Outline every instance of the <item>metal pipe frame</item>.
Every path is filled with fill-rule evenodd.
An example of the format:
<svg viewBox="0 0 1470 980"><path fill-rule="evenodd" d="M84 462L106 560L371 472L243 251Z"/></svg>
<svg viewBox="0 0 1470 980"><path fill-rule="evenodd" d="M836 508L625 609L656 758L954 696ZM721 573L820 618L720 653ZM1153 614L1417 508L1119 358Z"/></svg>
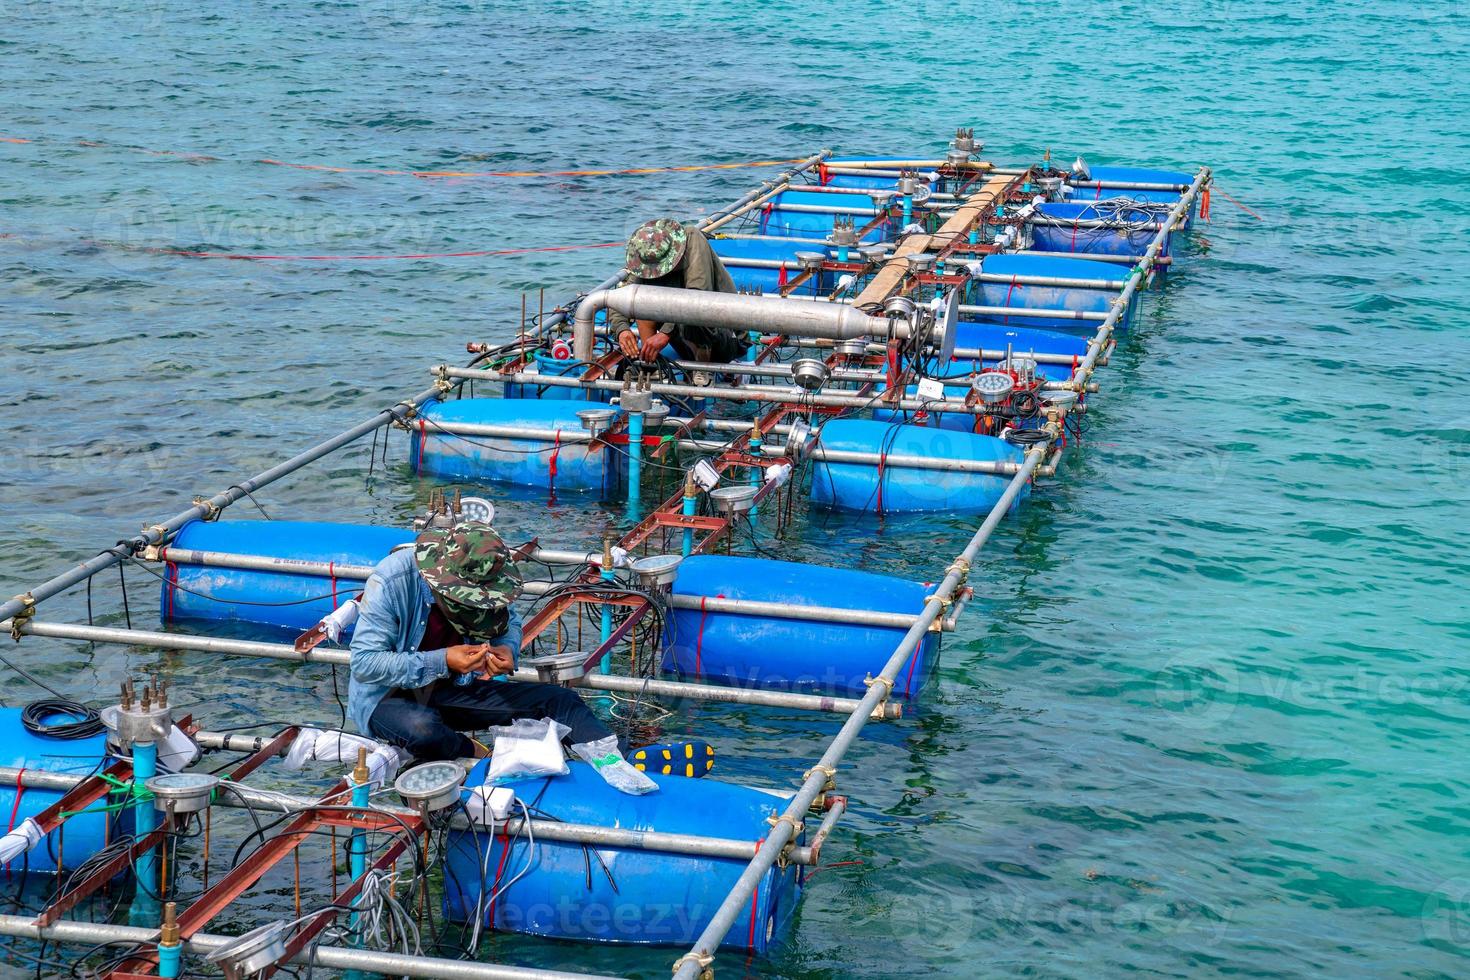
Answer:
<svg viewBox="0 0 1470 980"><path fill-rule="evenodd" d="M425 403L437 399L456 387L459 383L448 383L447 389L438 384L390 408L384 409L369 419L270 468L242 481L158 524L151 525L135 537L93 557L7 601L0 603L0 619L32 614L37 604L151 546L163 544L169 536L191 521L218 515L223 508L384 426L406 419Z"/></svg>
<svg viewBox="0 0 1470 980"><path fill-rule="evenodd" d="M674 980L696 980L709 967L722 940L748 905L751 895L787 843L794 838L807 811L830 784L835 771L868 720L864 712L854 712L843 725L818 763L807 771L795 798L774 824L763 845L741 875L690 951L674 962ZM1032 475L1052 449L1049 441L1029 448L1020 467L959 556L952 562L938 588L927 598L923 613L905 635L862 701L874 707L888 698L899 670L924 636L926 629L944 612L967 577L972 564ZM1210 168L1202 168L1160 229L1090 342L1088 353L1078 368L1078 380L1086 383L1139 285L1146 279L1171 229L1182 222L1197 194L1210 178ZM1064 431L1066 407L1053 411L1045 427L1053 443Z"/></svg>
<svg viewBox="0 0 1470 980"><path fill-rule="evenodd" d="M707 234L716 230L733 220L757 208L790 186L793 179L828 158L832 152L830 148L825 148L785 172L775 179L748 193L730 205L706 217L699 225L700 229Z"/></svg>
<svg viewBox="0 0 1470 980"><path fill-rule="evenodd" d="M16 625L13 620L0 621L0 630L17 629L22 635L183 651L346 666L351 664L348 650L315 648L302 655L290 645L157 631L133 630L77 624L31 621ZM801 710L843 714L859 709L860 700L762 689L630 677L614 674L592 674L581 679L580 686L593 690ZM540 681L535 671L523 668L512 675L518 681ZM902 717L901 706L895 705L881 716L886 720Z"/></svg>
<svg viewBox="0 0 1470 980"><path fill-rule="evenodd" d="M696 398L709 397L817 407L858 408L881 407L912 411L926 410L968 414L985 414L985 406L976 406L952 399L928 399L904 398L891 400L868 396L810 393L798 388L783 388L768 385L739 387L701 386L655 382L648 386L653 393ZM622 382L607 380L582 381L575 377L500 373L490 370L447 368L440 366L436 371L446 370L452 377L506 384L535 383L548 386L617 391L622 389ZM444 423L444 431L451 435L456 424ZM546 440L549 434L543 431L541 437Z"/></svg>
<svg viewBox="0 0 1470 980"><path fill-rule="evenodd" d="M496 826L511 837L524 836L528 829L535 838L561 842L748 861L757 851L756 841L680 833L634 830L624 828L522 817L512 819ZM308 810L334 800L342 793L333 792L320 799L284 793L256 790L233 780L228 792L221 792L212 804L234 809ZM0 767L0 786L71 792L83 785L88 777L42 770ZM406 818L418 819L419 812L404 806L376 803L365 813L382 812ZM787 849L787 860L807 866L817 862L812 847L798 846ZM477 829L461 813L451 816L450 825L463 830Z"/></svg>
<svg viewBox="0 0 1470 980"><path fill-rule="evenodd" d="M504 965L327 946L315 946L297 953L290 962L309 964L329 970L354 970L366 973L440 980L616 980L611 977ZM160 934L158 929L113 924L63 920L47 926L38 926L35 921L24 916L0 914L0 935L58 943L87 944L111 943L157 946ZM189 954L203 956L235 941L237 936L206 933L196 933L183 942Z"/></svg>

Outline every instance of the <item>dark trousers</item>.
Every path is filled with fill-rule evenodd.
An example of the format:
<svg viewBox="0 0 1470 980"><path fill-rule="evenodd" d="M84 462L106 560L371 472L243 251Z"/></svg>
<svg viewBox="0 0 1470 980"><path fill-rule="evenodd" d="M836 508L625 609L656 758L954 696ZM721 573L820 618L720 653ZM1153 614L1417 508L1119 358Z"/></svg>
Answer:
<svg viewBox="0 0 1470 980"><path fill-rule="evenodd" d="M473 746L463 731L506 725L519 718L550 718L571 728L567 741L572 744L592 742L613 734L573 690L551 684L477 679L462 687L448 680L438 682L427 692L400 691L390 694L376 708L368 721L371 736L405 749L421 761L442 760L473 756Z"/></svg>

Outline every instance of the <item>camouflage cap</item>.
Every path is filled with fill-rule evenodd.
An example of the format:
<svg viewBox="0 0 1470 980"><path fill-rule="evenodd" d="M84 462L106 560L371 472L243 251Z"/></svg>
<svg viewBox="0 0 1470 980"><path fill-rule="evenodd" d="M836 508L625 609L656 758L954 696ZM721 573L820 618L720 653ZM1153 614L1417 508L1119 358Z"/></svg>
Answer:
<svg viewBox="0 0 1470 980"><path fill-rule="evenodd" d="M669 218L660 218L645 223L637 228L627 240L625 269L634 276L643 279L658 279L668 274L676 267L683 256L688 234L685 228L676 220Z"/></svg>
<svg viewBox="0 0 1470 980"><path fill-rule="evenodd" d="M450 528L424 530L415 540L415 559L418 569L434 594L455 606L489 610L506 606L520 591L522 578L509 548L488 523L464 520Z"/></svg>

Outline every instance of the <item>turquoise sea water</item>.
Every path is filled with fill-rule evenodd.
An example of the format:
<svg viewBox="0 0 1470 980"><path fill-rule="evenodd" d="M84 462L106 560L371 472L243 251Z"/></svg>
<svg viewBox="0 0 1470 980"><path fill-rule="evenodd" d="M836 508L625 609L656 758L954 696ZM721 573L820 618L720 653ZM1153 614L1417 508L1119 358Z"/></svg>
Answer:
<svg viewBox="0 0 1470 980"><path fill-rule="evenodd" d="M426 383L426 367L514 330L521 291L546 286L558 300L605 277L615 251L368 263L192 261L139 247L295 254L421 253L615 241L647 215L695 216L739 195L767 171L542 180L428 179L290 170L254 159L393 169L556 170L796 157L828 144L848 153L934 152L957 125L973 125L996 161L1031 162L1047 148L1099 162L1217 170L1221 189L1262 214L1259 222L1218 194L1179 268L1101 378L1087 444L991 543L973 576L984 597L945 648L938 695L918 718L875 734L849 755L852 810L827 855L850 863L815 875L791 939L770 959L722 959L721 976L882 977L904 974L1440 976L1470 973L1466 487L1470 477L1470 344L1465 334L1470 20L1458 4L1290 2L670 4L443 2L185 3L0 0L0 135L36 141L0 144L0 555L6 596ZM329 680L318 671L25 641L14 654L78 697L112 688L127 667L162 666L213 726L277 717L334 720ZM930 578L969 536L967 521L864 523L811 517L782 549L794 557ZM364 486L365 448L259 495L273 515L402 522L427 490L404 475L399 440L391 473ZM688 708L677 722L715 733L729 775L795 778L836 726L768 712ZM663 976L674 953L560 946L502 937L490 951L510 961ZM553 516L563 534L595 540L610 515L591 503L561 500ZM543 501L505 505L515 527L552 527ZM133 616L151 626L151 588L132 575ZM113 575L98 583L98 609L117 606ZM215 156L211 161L130 151L127 146ZM3 690L7 704L33 696L17 679ZM81 615L80 599L65 599L52 617Z"/></svg>

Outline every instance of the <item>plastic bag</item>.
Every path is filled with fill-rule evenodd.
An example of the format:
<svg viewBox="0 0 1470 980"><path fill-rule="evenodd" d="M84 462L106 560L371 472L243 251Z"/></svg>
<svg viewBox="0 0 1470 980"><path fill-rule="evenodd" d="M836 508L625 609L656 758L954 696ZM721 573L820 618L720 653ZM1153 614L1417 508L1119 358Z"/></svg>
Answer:
<svg viewBox="0 0 1470 980"><path fill-rule="evenodd" d="M657 791L658 787L647 775L628 763L619 750L616 736L610 735L602 739L588 743L578 743L571 746L573 752L590 764L607 783L619 791L632 795L642 795Z"/></svg>
<svg viewBox="0 0 1470 980"><path fill-rule="evenodd" d="M567 726L548 718L537 720L521 718L506 726L487 729L487 733L494 736L493 748L486 778L487 782L498 784L536 777L565 774L569 772L561 741L571 731Z"/></svg>

